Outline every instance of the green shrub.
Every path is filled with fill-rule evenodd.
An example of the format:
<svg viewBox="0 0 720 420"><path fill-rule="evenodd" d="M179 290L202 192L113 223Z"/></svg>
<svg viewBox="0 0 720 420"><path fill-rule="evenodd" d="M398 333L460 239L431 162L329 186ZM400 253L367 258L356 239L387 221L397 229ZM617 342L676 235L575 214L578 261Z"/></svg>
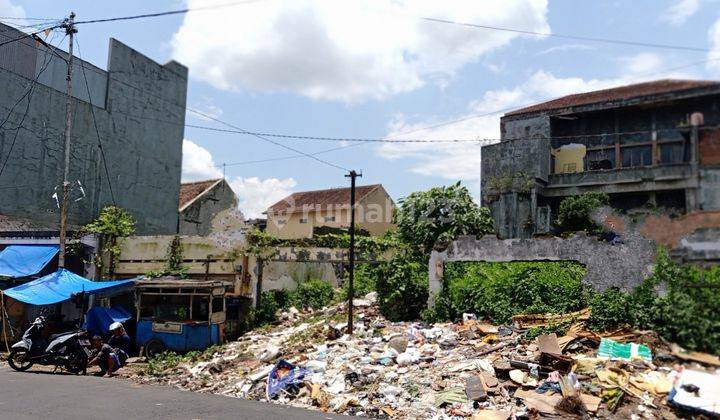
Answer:
<svg viewBox="0 0 720 420"><path fill-rule="evenodd" d="M591 301L591 315L586 324L590 329L598 331L607 331L630 325L635 325L634 312L633 296L616 288L611 288L600 294L596 294Z"/></svg>
<svg viewBox="0 0 720 420"><path fill-rule="evenodd" d="M378 302L381 313L388 319L392 321L402 321L419 319L421 312L427 307L428 289L428 269L426 263L416 261L406 256L398 255L388 262L380 263L372 271L375 277L378 295Z"/></svg>
<svg viewBox="0 0 720 420"><path fill-rule="evenodd" d="M478 317L488 319L500 323L507 323L515 313L541 313L548 312L559 313L575 311L586 307L588 300L588 293L581 281L586 271L581 264L570 262L523 262L501 263L463 262L453 262L445 265L443 291L436 301L436 308L424 315L425 319L446 320L458 320L463 312L475 313Z"/></svg>
<svg viewBox="0 0 720 420"><path fill-rule="evenodd" d="M705 271L689 265L680 265L670 261L665 252L660 252L653 275L631 293L614 290L608 290L605 294L594 296L591 306L591 315L587 325L594 330L606 330L625 325L642 329L652 329L664 338L689 349L717 353L720 348L720 270L717 266ZM655 289L661 290L660 297L655 293Z"/></svg>
<svg viewBox="0 0 720 420"><path fill-rule="evenodd" d="M261 293L260 304L254 309L253 316L253 326L259 326L278 321L277 320L277 312L288 307L291 300L286 290L270 290Z"/></svg>
<svg viewBox="0 0 720 420"><path fill-rule="evenodd" d="M354 281L353 280L354 292L354 296L357 298L362 297L371 292L376 291L376 274L377 266L373 264L360 264L355 266ZM349 284L348 272L345 271L343 287L339 292L337 298L339 301L343 301L347 300Z"/></svg>
<svg viewBox="0 0 720 420"><path fill-rule="evenodd" d="M585 230L592 233L596 233L602 230L602 227L595 223L591 217L593 211L599 207L608 203L609 199L608 195L603 193L585 193L580 195L567 197L561 202L556 223L563 231L576 231Z"/></svg>
<svg viewBox="0 0 720 420"><path fill-rule="evenodd" d="M292 292L290 301L296 308L305 308L320 309L328 305L332 302L334 294L333 287L327 282L320 280L310 280L299 284L299 285L296 291Z"/></svg>

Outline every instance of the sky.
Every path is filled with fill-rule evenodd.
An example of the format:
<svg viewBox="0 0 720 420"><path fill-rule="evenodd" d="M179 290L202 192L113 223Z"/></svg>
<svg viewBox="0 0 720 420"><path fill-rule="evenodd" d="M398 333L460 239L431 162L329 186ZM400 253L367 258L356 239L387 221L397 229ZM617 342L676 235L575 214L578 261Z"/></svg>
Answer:
<svg viewBox="0 0 720 420"><path fill-rule="evenodd" d="M202 9L188 14L80 26L77 36L82 58L105 69L109 37L115 38L162 64L173 59L189 67L188 107L249 131L338 138L437 139L498 139L501 112L568 94L663 78L720 79L720 11L717 0L643 0L580 2L573 0L375 0L371 1L303 0L167 0L114 2L89 0L0 0L0 17L63 18L73 9L79 21L187 8ZM267 207L294 191L348 186L345 168L363 172L359 184L381 183L396 201L414 191L461 181L479 199L481 143L442 144L334 142L272 138L276 141L308 154L333 149L316 157L332 164L325 164L252 136L186 127L183 145L183 182L226 176L238 196L240 208L247 217L258 217ZM688 51L612 44L524 34L441 23L423 17L546 33L679 45L708 51ZM228 127L188 111L186 124L220 128ZM255 162L289 156L286 160Z"/></svg>

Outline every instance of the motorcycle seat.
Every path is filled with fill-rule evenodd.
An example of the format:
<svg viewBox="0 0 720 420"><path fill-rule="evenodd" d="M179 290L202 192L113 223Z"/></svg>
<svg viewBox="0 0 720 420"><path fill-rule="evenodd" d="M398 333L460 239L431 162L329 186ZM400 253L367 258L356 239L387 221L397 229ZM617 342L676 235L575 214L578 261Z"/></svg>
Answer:
<svg viewBox="0 0 720 420"><path fill-rule="evenodd" d="M69 334L73 334L75 332L65 332L63 333L53 334L49 336L50 341L55 339Z"/></svg>

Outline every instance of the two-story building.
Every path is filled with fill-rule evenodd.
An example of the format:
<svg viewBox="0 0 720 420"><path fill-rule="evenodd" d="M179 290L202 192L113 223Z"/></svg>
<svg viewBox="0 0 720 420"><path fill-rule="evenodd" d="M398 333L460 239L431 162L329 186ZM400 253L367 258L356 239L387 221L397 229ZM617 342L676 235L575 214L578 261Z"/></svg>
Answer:
<svg viewBox="0 0 720 420"><path fill-rule="evenodd" d="M298 192L292 194L269 207L266 212L267 218L267 232L284 239L307 238L311 237L318 229L327 228L347 229L350 225L350 188L337 188L332 189ZM381 184L356 187L356 225L358 229L363 230L374 236L379 236L393 228L392 217L395 205L392 199Z"/></svg>
<svg viewBox="0 0 720 420"><path fill-rule="evenodd" d="M585 93L570 95L507 113L501 118L501 142L482 148L482 202L491 209L499 235L504 238L525 237L549 232L562 198L587 192L600 192L608 194L613 207L625 210L660 209L669 214L684 214L699 210L720 210L720 81L660 80Z"/></svg>

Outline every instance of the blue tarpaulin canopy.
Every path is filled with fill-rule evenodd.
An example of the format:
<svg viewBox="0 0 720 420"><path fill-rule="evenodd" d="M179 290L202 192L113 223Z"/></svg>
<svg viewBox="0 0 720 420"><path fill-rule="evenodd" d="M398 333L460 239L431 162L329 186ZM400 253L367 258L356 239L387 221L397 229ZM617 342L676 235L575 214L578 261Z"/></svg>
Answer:
<svg viewBox="0 0 720 420"><path fill-rule="evenodd" d="M58 252L58 245L10 245L0 252L0 277L9 277L13 278L30 276L36 274L42 270L45 266Z"/></svg>
<svg viewBox="0 0 720 420"><path fill-rule="evenodd" d="M5 295L22 302L34 305L48 305L62 302L70 299L72 295L82 292L86 292L92 294L118 292L130 288L134 285L134 280L105 281L101 282L91 281L64 269L61 269L56 272L30 282L2 291Z"/></svg>
<svg viewBox="0 0 720 420"><path fill-rule="evenodd" d="M132 317L122 306L117 306L110 308L97 306L93 306L86 314L85 327L92 335L102 335L108 332L110 325L114 322L124 322L128 320Z"/></svg>

